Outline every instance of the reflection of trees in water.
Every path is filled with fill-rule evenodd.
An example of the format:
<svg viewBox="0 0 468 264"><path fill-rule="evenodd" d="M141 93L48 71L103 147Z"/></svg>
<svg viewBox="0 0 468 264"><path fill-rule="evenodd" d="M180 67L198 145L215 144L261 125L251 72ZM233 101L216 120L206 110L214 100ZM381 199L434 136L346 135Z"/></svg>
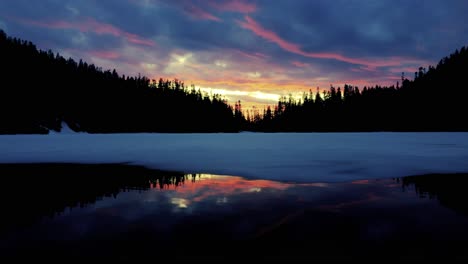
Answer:
<svg viewBox="0 0 468 264"><path fill-rule="evenodd" d="M430 175L402 177L402 186L405 188L414 185L417 194L422 198L428 197L431 199L436 198L444 206L452 209L458 212L468 215L468 199L466 195L468 188L468 174L455 174L451 175L443 174L432 174Z"/></svg>
<svg viewBox="0 0 468 264"><path fill-rule="evenodd" d="M0 193L0 205L2 209L2 217L0 221L0 231L16 225L21 225L31 223L45 216L52 216L57 213L61 213L67 208L84 207L106 197L115 197L118 193L133 190L144 190L157 187L164 189L172 185L179 186L188 180L195 181L196 175L187 176L181 173L152 170L137 166L113 164L99 164L92 165L86 164L2 164L0 168L0 175L3 188Z"/></svg>
<svg viewBox="0 0 468 264"><path fill-rule="evenodd" d="M160 172L160 175L149 179L150 187L152 188L167 189L172 186L178 187L179 186L183 185L186 181L190 180L191 182L195 182L197 177L201 177L200 174L186 174L186 175L175 173Z"/></svg>

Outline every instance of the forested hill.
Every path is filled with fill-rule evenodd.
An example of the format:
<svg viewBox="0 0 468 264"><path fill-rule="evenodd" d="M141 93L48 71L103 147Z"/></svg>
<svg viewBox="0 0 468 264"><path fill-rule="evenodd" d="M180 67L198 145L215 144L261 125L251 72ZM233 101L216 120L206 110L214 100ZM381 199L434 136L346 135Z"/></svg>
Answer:
<svg viewBox="0 0 468 264"><path fill-rule="evenodd" d="M240 102L236 102L234 109L218 95L210 96L177 80L150 80L145 77L127 77L119 75L115 70L104 70L92 64L65 58L50 51L41 51L31 42L9 37L0 29L0 61L2 81L0 88L0 134L47 133L52 130L59 131L64 121L72 130L93 133L153 132L237 132L242 130L276 132L383 131L468 131L468 49L463 47L439 62L437 66L421 67L416 71L413 81L402 76L401 82L394 86L386 87L379 86L358 88L351 84L340 87L307 92L301 100L283 97L276 106L266 109L261 113L245 113L241 111Z"/></svg>
<svg viewBox="0 0 468 264"><path fill-rule="evenodd" d="M119 75L116 71L104 70L92 64L65 58L50 51L41 51L31 42L9 37L0 29L0 61L2 81L0 88L0 134L39 133L47 133L51 130L60 130L62 122L66 122L73 130L94 133L135 132L234 132L239 130L239 115L234 116L234 110L218 95L211 96L204 94L192 87L187 87L179 80L150 80L145 77L127 77Z"/></svg>
<svg viewBox="0 0 468 264"><path fill-rule="evenodd" d="M265 109L263 114L249 114L251 121L248 126L250 130L279 132L280 131L390 131L468 131L468 47L463 47L449 56L442 59L436 66L420 67L414 74L414 79L410 81L402 74L402 79L395 86L385 87L379 86L358 88L348 84L343 87L332 87L328 90L316 91L311 91L303 96L302 100L283 97L275 107Z"/></svg>

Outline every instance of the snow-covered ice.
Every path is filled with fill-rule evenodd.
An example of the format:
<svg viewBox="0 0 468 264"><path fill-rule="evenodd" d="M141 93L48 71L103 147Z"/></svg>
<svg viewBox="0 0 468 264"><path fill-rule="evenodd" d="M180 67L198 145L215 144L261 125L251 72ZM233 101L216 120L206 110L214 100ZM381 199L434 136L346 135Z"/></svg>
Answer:
<svg viewBox="0 0 468 264"><path fill-rule="evenodd" d="M76 132L70 128L66 122L62 122L61 124L61 128L59 132L53 131L55 130L51 130L50 129L49 134L71 134L78 133L80 132Z"/></svg>
<svg viewBox="0 0 468 264"><path fill-rule="evenodd" d="M182 171L188 173L205 173L230 175L286 181L309 182L328 182L395 177L432 173L447 173L468 172L468 133L246 133L232 134L226 133L204 134L96 134L59 133L47 135L0 135L0 163L61 162L90 163L131 163L157 169Z"/></svg>

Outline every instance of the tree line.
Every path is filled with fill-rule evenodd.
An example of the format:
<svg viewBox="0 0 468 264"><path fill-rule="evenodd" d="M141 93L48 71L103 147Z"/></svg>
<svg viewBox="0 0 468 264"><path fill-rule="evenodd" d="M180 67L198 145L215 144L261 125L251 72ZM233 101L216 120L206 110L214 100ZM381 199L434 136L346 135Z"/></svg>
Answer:
<svg viewBox="0 0 468 264"><path fill-rule="evenodd" d="M47 133L52 130L59 131L64 121L73 130L95 133L152 132L236 132L244 130L270 132L323 132L372 131L468 131L468 125L466 121L468 88L468 49L463 47L428 69L421 67L415 73L414 79L410 80L402 73L401 82L389 87L377 86L360 88L346 84L343 88L332 86L328 89L311 90L299 100L292 97L282 97L274 107L268 107L262 112L249 113L242 110L241 101L236 101L233 107L219 95L210 95L185 84L179 80L151 80L143 76L130 76L120 75L114 70L106 70L79 60L67 59L50 51L38 50L32 42L10 37L0 30L0 52L3 80L0 90L0 134Z"/></svg>
<svg viewBox="0 0 468 264"><path fill-rule="evenodd" d="M400 82L395 85L386 87L378 85L361 89L352 85L345 84L343 88L331 86L329 90L311 90L303 95L302 99L298 100L291 96L287 97L283 96L275 106L264 109L263 114L258 113L250 114L245 128L249 130L272 132L316 132L377 131L468 131L467 115L468 111L468 47L463 47L441 60L436 67L430 65L428 69L421 67L415 72L414 80L410 80L402 73Z"/></svg>
<svg viewBox="0 0 468 264"><path fill-rule="evenodd" d="M59 131L63 122L67 123L73 130L94 133L139 132L237 132L239 127L234 115L234 110L221 95L210 95L187 85L179 80L151 80L146 77L120 75L114 70L103 70L99 67L82 61L77 62L71 58L66 59L59 54L54 54L51 50L47 51L38 50L32 42L10 37L0 30L0 52L3 81L0 90L0 133L7 134L30 133L47 133L51 130Z"/></svg>

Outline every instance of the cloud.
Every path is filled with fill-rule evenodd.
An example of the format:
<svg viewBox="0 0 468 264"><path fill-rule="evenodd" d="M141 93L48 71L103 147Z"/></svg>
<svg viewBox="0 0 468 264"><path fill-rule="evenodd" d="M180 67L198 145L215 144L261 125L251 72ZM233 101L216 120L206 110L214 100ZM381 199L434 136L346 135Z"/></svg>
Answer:
<svg viewBox="0 0 468 264"><path fill-rule="evenodd" d="M16 19L21 23L25 24L39 27L43 27L53 29L71 29L78 30L83 33L90 32L100 35L111 35L115 37L122 37L126 39L130 43L148 46L155 46L155 42L153 40L140 37L135 34L130 33L122 30L112 25L107 23L103 23L99 22L92 18L85 18L84 20L79 22L75 21L56 20L48 21L41 21L25 19Z"/></svg>
<svg viewBox="0 0 468 264"><path fill-rule="evenodd" d="M251 72L247 73L247 76L253 78L258 78L262 76L262 75L261 73L256 71L257 72Z"/></svg>
<svg viewBox="0 0 468 264"><path fill-rule="evenodd" d="M216 60L214 63L215 65L222 68L226 68L227 67L227 63L223 61L219 60Z"/></svg>
<svg viewBox="0 0 468 264"><path fill-rule="evenodd" d="M153 63L142 63L142 67L146 69L146 70L150 70L151 71L156 69L157 67L157 65Z"/></svg>
<svg viewBox="0 0 468 264"><path fill-rule="evenodd" d="M92 56L97 57L103 59L111 60L116 59L120 57L120 55L118 52L112 51L91 51L88 53Z"/></svg>
<svg viewBox="0 0 468 264"><path fill-rule="evenodd" d="M88 43L88 39L86 35L82 32L79 32L73 36L71 40L74 45L78 46L82 46L87 44Z"/></svg>
<svg viewBox="0 0 468 264"><path fill-rule="evenodd" d="M261 60L269 58L269 56L265 54L258 52L251 53L239 50L235 50L238 54L250 59L257 60Z"/></svg>
<svg viewBox="0 0 468 264"><path fill-rule="evenodd" d="M393 57L380 59L376 58L372 59L354 58L348 57L337 53L325 52L307 52L301 49L299 45L283 39L276 33L263 27L250 17L245 15L245 21L238 21L238 24L243 28L251 31L258 36L264 39L274 43L281 47L283 50L306 57L321 59L331 59L352 64L364 65L367 69L371 71L378 67L394 66L399 65L403 62L418 62L420 61L411 58Z"/></svg>
<svg viewBox="0 0 468 264"><path fill-rule="evenodd" d="M6 23L4 23L4 22L0 20L0 29L5 30L3 31L8 31L8 29L6 25Z"/></svg>
<svg viewBox="0 0 468 264"><path fill-rule="evenodd" d="M77 16L80 14L80 11L76 8L70 5L66 5L66 8L72 15Z"/></svg>
<svg viewBox="0 0 468 264"><path fill-rule="evenodd" d="M334 0L294 0L293 5L288 1L256 0L80 0L44 0L38 1L17 0L13 1L0 1L0 22L9 35L33 41L40 48L87 61L105 69L115 69L121 74L134 76L140 74L153 78L177 78L201 87L209 87L228 91L255 92L278 95L298 94L319 87L326 89L332 84L337 87L347 83L355 85L391 85L400 80L402 71L411 79L419 66L427 67L468 42L468 24L464 23L468 7L464 0L441 1L437 0L426 0L423 5L414 1L396 0L364 1ZM227 95L232 102L239 98L249 105L275 103L260 97L237 93Z"/></svg>
<svg viewBox="0 0 468 264"><path fill-rule="evenodd" d="M213 15L204 10L199 7L195 6L194 4L188 4L184 6L184 11L189 15L195 18L207 20L211 20L213 21L220 22L221 20L220 18Z"/></svg>
<svg viewBox="0 0 468 264"><path fill-rule="evenodd" d="M229 0L227 1L208 1L209 5L219 11L230 12L248 13L252 13L256 11L257 7L254 3L250 3L246 1L234 0Z"/></svg>
<svg viewBox="0 0 468 264"><path fill-rule="evenodd" d="M158 6L164 6L181 11L186 15L190 16L192 18L199 20L208 20L217 22L221 22L222 20L221 18L213 14L213 12L207 8L206 1L181 0L163 1L165 0L152 0L154 1L147 0L142 2L137 0L129 0L133 3L142 6L146 9L150 7Z"/></svg>
<svg viewBox="0 0 468 264"><path fill-rule="evenodd" d="M310 65L308 63L304 63L299 61L293 61L290 63L294 66L301 68L309 67Z"/></svg>
<svg viewBox="0 0 468 264"><path fill-rule="evenodd" d="M251 31L258 36L259 36L278 45L283 49L290 52L298 54L302 54L303 52L297 44L291 43L285 40L280 37L274 32L266 29L260 25L258 23L248 16L245 16L245 21L238 21L238 23L242 28L247 29Z"/></svg>

